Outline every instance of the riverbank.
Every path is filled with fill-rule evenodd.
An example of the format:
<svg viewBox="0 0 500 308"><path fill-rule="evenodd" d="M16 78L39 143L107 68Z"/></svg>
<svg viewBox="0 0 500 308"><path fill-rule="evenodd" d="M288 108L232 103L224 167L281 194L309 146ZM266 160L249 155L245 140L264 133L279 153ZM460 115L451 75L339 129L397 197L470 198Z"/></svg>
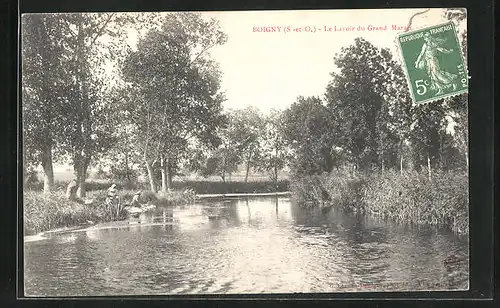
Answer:
<svg viewBox="0 0 500 308"><path fill-rule="evenodd" d="M57 191L49 195L45 195L41 192L37 191L25 191L23 201L24 235L33 235L42 232L59 228L64 228L106 222L122 220L129 216L123 208L110 208L105 202L106 194L106 190L89 191L86 198L89 202L83 200L79 201L67 200L62 191ZM139 199L140 204L149 202L156 205L171 205L188 204L194 202L195 198L195 193L191 190L184 190L180 191L171 191L167 193L160 193L155 194L147 191L142 193ZM126 204L132 200L132 197L136 191L130 190L125 190L118 193L121 204Z"/></svg>
<svg viewBox="0 0 500 308"><path fill-rule="evenodd" d="M358 212L389 219L402 223L441 226L445 226L457 233L468 234L469 230L468 209L468 183L467 172L449 172L435 171L430 179L425 175L414 172L406 172L401 174L395 171L387 171L382 174L376 173L368 174L356 173L344 170L336 170L329 174L318 175L296 180L291 183L291 190L294 197L305 206L319 206L326 209L331 207L335 207L350 212Z"/></svg>
<svg viewBox="0 0 500 308"><path fill-rule="evenodd" d="M269 196L286 196L290 195L290 191L287 191L283 192L262 193L237 193L217 194L202 194L196 195L196 198L200 199L213 198L224 198L229 197L227 198L236 197L251 197L256 196L260 197Z"/></svg>
<svg viewBox="0 0 500 308"><path fill-rule="evenodd" d="M173 181L172 186L172 191L182 191L188 189L192 189L197 195L206 194L222 194L260 193L285 192L289 190L289 179L280 180L277 184L272 181L264 179L257 180L253 179L246 182L242 180L228 181L224 182L212 179L204 180L184 180L181 178ZM104 190L108 189L112 183L115 183L120 190L150 190L148 183L129 183L107 180L94 180L86 182L86 191L90 192ZM67 181L55 181L55 190L65 190L69 182ZM31 183L28 189L35 191L43 191L43 183L38 182L36 183Z"/></svg>
<svg viewBox="0 0 500 308"><path fill-rule="evenodd" d="M24 235L30 235L45 231L63 227L71 227L91 223L97 223L121 220L127 217L127 213L122 209L117 212L112 210L105 204L106 192L112 182L103 180L101 181L91 181L86 183L87 194L86 199L93 200L92 204L87 204L83 201L73 201L65 199L64 190L68 183L63 181L55 183L55 192L47 196L42 193L42 186L36 186L24 191ZM250 181L246 183L242 181L234 182L208 181L174 181L172 190L166 193L159 192L155 194L150 192L146 183L133 184L117 183L121 203L125 204L130 201L137 190L143 190L139 202L144 203L150 202L156 205L177 205L193 203L197 196L201 198L231 196L255 194L271 194L287 192L289 187L289 180L281 180L276 184L271 181L261 180L259 181Z"/></svg>

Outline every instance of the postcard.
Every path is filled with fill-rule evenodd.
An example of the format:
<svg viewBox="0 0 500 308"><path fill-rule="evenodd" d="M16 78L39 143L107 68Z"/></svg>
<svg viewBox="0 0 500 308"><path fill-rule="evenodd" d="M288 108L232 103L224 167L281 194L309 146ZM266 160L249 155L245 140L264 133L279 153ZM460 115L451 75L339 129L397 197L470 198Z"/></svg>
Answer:
<svg viewBox="0 0 500 308"><path fill-rule="evenodd" d="M274 294L469 290L469 170L468 127L467 10L458 8L394 9L165 12L23 14L21 21L21 104L23 152L23 284L25 297L64 297L87 296Z"/></svg>

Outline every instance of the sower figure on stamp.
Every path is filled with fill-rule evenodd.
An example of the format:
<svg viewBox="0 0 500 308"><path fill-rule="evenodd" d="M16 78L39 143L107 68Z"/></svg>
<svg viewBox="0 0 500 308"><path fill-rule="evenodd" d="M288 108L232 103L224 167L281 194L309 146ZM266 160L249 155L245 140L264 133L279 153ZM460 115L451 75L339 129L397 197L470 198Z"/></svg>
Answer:
<svg viewBox="0 0 500 308"><path fill-rule="evenodd" d="M438 59L438 52L445 54L449 54L454 50L450 49L446 49L440 46L445 40L443 39L432 37L428 32L424 34L424 43L420 53L415 63L415 67L419 69L425 69L430 79L430 89L437 90L437 95L443 94L443 90L452 87L456 91L456 85L455 81L458 76L446 71L440 67Z"/></svg>

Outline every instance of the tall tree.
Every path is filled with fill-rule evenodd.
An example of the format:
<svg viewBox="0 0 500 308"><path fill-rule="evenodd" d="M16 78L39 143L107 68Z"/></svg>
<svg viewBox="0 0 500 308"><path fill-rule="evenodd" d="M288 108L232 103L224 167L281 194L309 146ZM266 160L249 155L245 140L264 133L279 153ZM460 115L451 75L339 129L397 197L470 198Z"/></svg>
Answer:
<svg viewBox="0 0 500 308"><path fill-rule="evenodd" d="M468 94L465 93L449 99L450 110L450 115L455 123L453 135L456 147L464 158L466 168L468 169L469 165L468 148ZM458 36L461 38L461 46L465 61L467 64L467 30L466 26L467 16L467 10L460 8L444 9L444 17L454 22L457 27Z"/></svg>
<svg viewBox="0 0 500 308"><path fill-rule="evenodd" d="M110 88L112 78L105 70L107 64L123 57L127 46L126 25L134 21L130 15L113 13L94 14L90 13L77 13L75 14L61 14L56 17L63 20L69 30L68 34L65 40L67 48L72 55L71 62L65 67L72 76L67 82L69 90L66 96L70 102L63 110L67 115L68 122L65 133L66 137L65 148L70 153L75 175L75 181L78 188L77 196L81 198L85 196L85 183L88 168L92 160L111 146L111 133L113 128L110 124L110 119L113 115L112 92Z"/></svg>
<svg viewBox="0 0 500 308"><path fill-rule="evenodd" d="M265 119L265 125L262 131L261 136L260 149L256 158L258 170L269 173L271 179L277 186L278 180L278 172L282 170L287 165L287 161L291 158L290 150L285 140L285 136L283 135L284 123L283 113L279 111L272 109L269 115Z"/></svg>
<svg viewBox="0 0 500 308"><path fill-rule="evenodd" d="M394 164L394 157L398 147L399 139L392 124L393 111L389 100L400 98L397 92L398 70L388 51L384 49L380 50L369 42L361 38L356 38L354 44L348 47L344 47L334 59L335 63L339 69L339 73L332 73L333 80L329 84L326 91L326 99L333 118L333 124L338 146L348 153L349 160L359 168L365 170L372 168L383 168L388 164Z"/></svg>
<svg viewBox="0 0 500 308"><path fill-rule="evenodd" d="M261 139L261 134L264 129L264 119L259 109L251 106L246 108L234 110L230 113L229 118L231 122L230 128L232 129L232 137L245 164L245 182L247 182L251 166L252 167L256 167L256 158L259 154Z"/></svg>
<svg viewBox="0 0 500 308"><path fill-rule="evenodd" d="M162 175L162 191L167 191L170 187L173 170L177 168L175 158L186 149L187 140L195 138L205 143L216 142L215 130L222 124L222 103L225 97L219 92L221 76L216 63L210 59L209 52L212 47L226 43L226 35L221 31L216 20L205 21L198 13L171 13L166 15L160 28L150 30L139 40L136 51L131 52L125 61L122 71L124 79L134 92L135 104L129 104L130 112L135 115L134 123L137 127L143 151L143 161L147 168L151 190L156 191L153 166L158 160Z"/></svg>
<svg viewBox="0 0 500 308"><path fill-rule="evenodd" d="M441 140L446 128L446 121L445 116L447 112L442 100L431 104L419 105L414 108L412 121L410 138L412 147L413 159L415 168L419 171L422 169L427 170L430 179L432 177L432 169L439 167L439 158L441 151Z"/></svg>
<svg viewBox="0 0 500 308"><path fill-rule="evenodd" d="M335 164L335 145L331 129L332 120L330 111L324 106L322 101L316 97L298 97L297 101L284 111L283 116L283 135L285 139L290 145L295 157L291 163L293 171L298 175L308 175L331 171Z"/></svg>
<svg viewBox="0 0 500 308"><path fill-rule="evenodd" d="M27 14L22 16L22 61L21 65L22 75L22 107L23 141L23 167L33 168L41 163L44 173L44 192L48 193L53 189L54 179L53 167L54 153L61 150L60 143L66 122L62 107L69 102L65 94L68 89L66 82L70 78L66 66L70 58L64 43L68 29L66 24L53 15L45 14Z"/></svg>
<svg viewBox="0 0 500 308"><path fill-rule="evenodd" d="M237 171L239 164L246 162L248 167L250 157L247 155L255 150L255 143L258 143L256 128L250 128L250 123L248 120L248 113L244 110L230 110L225 113L226 119L224 126L218 129L217 134L220 139L220 145L205 156L205 161L202 165L201 174L205 176L214 175L219 175L224 183L227 179L227 175Z"/></svg>

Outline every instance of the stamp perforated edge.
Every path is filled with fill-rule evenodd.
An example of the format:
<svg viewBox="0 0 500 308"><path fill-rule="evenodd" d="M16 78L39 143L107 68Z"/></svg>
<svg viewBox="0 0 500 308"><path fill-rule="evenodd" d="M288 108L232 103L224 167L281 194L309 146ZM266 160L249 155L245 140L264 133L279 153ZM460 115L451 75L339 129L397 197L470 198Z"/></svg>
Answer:
<svg viewBox="0 0 500 308"><path fill-rule="evenodd" d="M405 79L406 79L409 92L412 99L412 106L415 106L427 104L438 101L442 99L450 98L458 96L468 92L470 75L465 57L461 48L459 48L459 53L467 73L467 89L431 98L423 101L417 102L412 90L412 85L409 76L408 70L403 56L402 49L399 38L404 35L412 34L423 30L437 27L451 24L454 32L456 41L459 47L461 46L461 42L458 36L456 31L456 27L452 20L447 22L428 26L423 26L415 28L414 30L402 32L397 34L394 41L397 51L397 55L404 69Z"/></svg>

